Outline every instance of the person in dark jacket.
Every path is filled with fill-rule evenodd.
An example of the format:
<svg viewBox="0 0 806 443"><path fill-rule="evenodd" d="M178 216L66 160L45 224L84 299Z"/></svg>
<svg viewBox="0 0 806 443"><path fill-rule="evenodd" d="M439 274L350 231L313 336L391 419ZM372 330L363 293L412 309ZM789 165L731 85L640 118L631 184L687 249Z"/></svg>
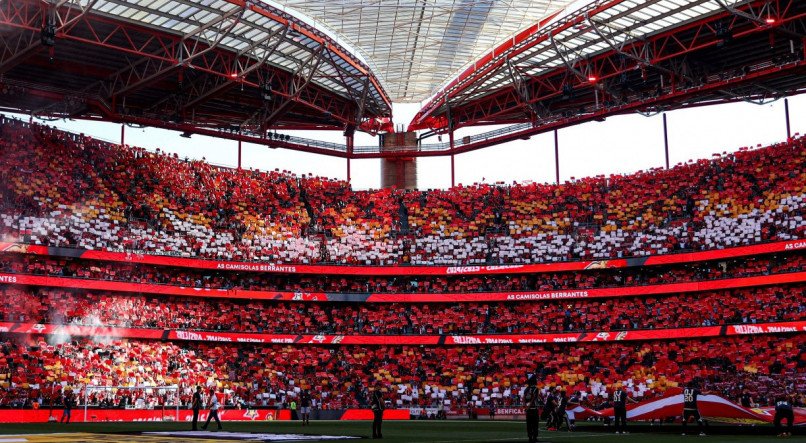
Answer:
<svg viewBox="0 0 806 443"><path fill-rule="evenodd" d="M311 396L309 390L304 390L301 395L300 400L300 412L302 421L304 426L310 424L309 419L311 411Z"/></svg>
<svg viewBox="0 0 806 443"><path fill-rule="evenodd" d="M698 383L693 382L683 389L683 414L682 427L683 431L682 435L686 435L686 428L689 420L693 418L696 422L698 426L700 436L705 436L704 428L705 424L698 409L698 396L708 394L708 392L700 391Z"/></svg>
<svg viewBox="0 0 806 443"><path fill-rule="evenodd" d="M526 411L526 415L527 435L529 443L535 443L538 441L539 415L539 408L538 404L539 400L539 392L536 385L537 381L536 375L530 375L527 381L527 386L524 392L524 403Z"/></svg>
<svg viewBox="0 0 806 443"><path fill-rule="evenodd" d="M372 439L382 439L382 423L384 407L385 407L384 401L380 386L376 385L370 397L370 405L373 412Z"/></svg>
<svg viewBox="0 0 806 443"><path fill-rule="evenodd" d="M567 417L567 413L566 412L568 404L568 397L567 393L564 389L559 391L559 395L558 400L555 412L557 427L558 432L564 423L570 433L571 427L570 422Z"/></svg>
<svg viewBox="0 0 806 443"><path fill-rule="evenodd" d="M614 411L615 433L618 434L628 434L627 427L627 403L637 403L635 400L628 396L620 384L617 384L616 389L612 395L612 399Z"/></svg>
<svg viewBox="0 0 806 443"><path fill-rule="evenodd" d="M72 409L74 405L73 396L72 392L68 391L63 394L63 414L59 422L64 422L65 424L69 424L71 416Z"/></svg>
<svg viewBox="0 0 806 443"><path fill-rule="evenodd" d="M779 437L790 437L793 429L794 415L793 403L788 396L782 396L776 399L775 405L774 426ZM786 431L785 431L782 423L783 419L787 421Z"/></svg>
<svg viewBox="0 0 806 443"><path fill-rule="evenodd" d="M192 430L197 432L198 428L198 419L200 411L202 404L202 390L201 386L197 386L195 391L192 397L192 401L191 405L193 413L192 422Z"/></svg>

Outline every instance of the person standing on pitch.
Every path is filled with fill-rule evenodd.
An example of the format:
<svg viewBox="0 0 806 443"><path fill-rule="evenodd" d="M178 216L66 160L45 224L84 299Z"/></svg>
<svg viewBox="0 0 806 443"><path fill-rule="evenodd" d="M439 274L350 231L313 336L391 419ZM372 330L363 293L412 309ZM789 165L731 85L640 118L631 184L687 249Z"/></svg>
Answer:
<svg viewBox="0 0 806 443"><path fill-rule="evenodd" d="M560 394L558 400L558 404L556 408L557 424L557 430L559 431L563 424L565 423L569 432L571 431L571 425L567 415L568 400L568 396L566 390L560 390Z"/></svg>
<svg viewBox="0 0 806 443"><path fill-rule="evenodd" d="M615 433L618 434L627 434L627 415L626 404L627 402L636 403L634 399L628 397L621 384L617 384L612 396L614 411Z"/></svg>
<svg viewBox="0 0 806 443"><path fill-rule="evenodd" d="M309 425L309 418L311 410L311 396L309 390L302 391L300 402L300 408L301 418L303 422L303 426Z"/></svg>
<svg viewBox="0 0 806 443"><path fill-rule="evenodd" d="M205 424L202 428L202 430L206 430L212 418L214 418L218 426L218 430L222 430L221 422L219 418L218 411L220 407L220 403L215 388L210 388L210 398L208 404L210 410Z"/></svg>
<svg viewBox="0 0 806 443"><path fill-rule="evenodd" d="M794 416L794 411L792 402L788 396L781 396L776 399L775 406L774 424L778 437L790 437L793 428ZM787 422L786 430L785 432L782 422L785 418Z"/></svg>
<svg viewBox="0 0 806 443"><path fill-rule="evenodd" d="M383 397L381 391L380 386L376 385L372 393L370 401L371 408L373 412L372 439L382 439L382 425L383 411L385 406Z"/></svg>
<svg viewBox="0 0 806 443"><path fill-rule="evenodd" d="M546 422L546 430L551 431L556 431L558 426L556 412L558 399L553 392L550 390L546 392L546 396L544 402L543 417Z"/></svg>
<svg viewBox="0 0 806 443"><path fill-rule="evenodd" d="M682 435L686 435L685 429L690 418L694 418L697 422L700 436L705 436L704 427L704 423L699 412L697 402L698 396L704 394L704 393L699 390L696 383L692 383L683 390L683 419L682 423L683 431Z"/></svg>
<svg viewBox="0 0 806 443"><path fill-rule="evenodd" d="M581 401L581 395L579 391L575 391L572 396L568 400L568 404L566 412L566 417L568 421L569 431L575 431L575 418L576 408L580 405Z"/></svg>
<svg viewBox="0 0 806 443"><path fill-rule="evenodd" d="M192 422L192 430L197 431L198 418L202 404L202 390L201 386L197 385L196 390L193 395L191 404L193 413Z"/></svg>
<svg viewBox="0 0 806 443"><path fill-rule="evenodd" d="M536 385L537 381L536 375L533 374L528 377L527 382L527 386L524 392L524 402L526 410L526 415L527 435L529 443L534 443L538 441L539 419L539 409L538 405L539 397L539 392Z"/></svg>
<svg viewBox="0 0 806 443"><path fill-rule="evenodd" d="M742 393L740 397L740 405L746 408L751 408L755 407L755 403L748 389L745 388Z"/></svg>
<svg viewBox="0 0 806 443"><path fill-rule="evenodd" d="M73 404L73 395L71 391L66 391L63 395L63 414L59 422L63 422L68 425L71 419L71 415Z"/></svg>

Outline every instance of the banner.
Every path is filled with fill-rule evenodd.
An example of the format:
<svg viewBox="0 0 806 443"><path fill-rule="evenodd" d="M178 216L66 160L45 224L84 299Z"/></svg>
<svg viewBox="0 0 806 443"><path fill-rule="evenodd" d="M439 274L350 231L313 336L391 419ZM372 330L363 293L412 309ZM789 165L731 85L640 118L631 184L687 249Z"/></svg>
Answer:
<svg viewBox="0 0 806 443"><path fill-rule="evenodd" d="M85 422L84 408L80 406L73 409L70 418L71 423L98 422L137 422L176 421L176 407L168 407L164 410L112 409L88 409ZM221 421L290 420L290 410L250 410L222 409L218 411ZM46 423L51 415L49 409L30 410L26 409L9 409L0 414L0 423ZM186 409L179 409L179 421L191 423L193 414L192 410ZM58 420L62 417L63 409L55 408L51 413ZM207 418L208 410L201 410L199 420L203 422Z"/></svg>
<svg viewBox="0 0 806 443"><path fill-rule="evenodd" d="M103 291L190 297L310 302L406 303L447 303L470 302L529 302L533 301L596 298L608 298L688 293L806 282L806 272L787 273L695 282L604 288L522 292L487 292L414 294L410 293L354 293L267 291L230 289L208 289L166 285L58 277L22 274L0 274L0 284L39 286Z"/></svg>
<svg viewBox="0 0 806 443"><path fill-rule="evenodd" d="M0 333L61 336L67 337L78 336L213 342L259 344L334 345L483 345L521 345L555 343L639 341L701 338L724 336L806 332L806 321L793 321L761 324L619 331L583 332L544 334L427 335L350 335L276 334L147 329L104 327L73 325L59 325L0 322Z"/></svg>
<svg viewBox="0 0 806 443"><path fill-rule="evenodd" d="M122 338L145 339L162 339L165 333L163 329L129 328L100 326L66 325L0 322L0 333L13 333L18 334L41 335L69 338L74 336L85 337Z"/></svg>
<svg viewBox="0 0 806 443"><path fill-rule="evenodd" d="M70 423L99 422L141 422L176 421L176 407L161 410L101 409L91 408L87 410L87 416L85 420L83 407L79 406L72 410ZM247 409L219 409L219 416L222 422L235 421L286 421L291 420L291 411L287 409L245 408ZM48 409L4 409L0 415L0 423L48 423L51 413ZM366 409L348 409L340 410L314 411L313 417L320 413L326 413L327 419L348 420L373 420L372 410ZM384 411L384 420L409 420L409 409L388 409ZM179 409L179 421L188 423L192 422L192 409ZM52 413L56 420L60 419L64 410L60 408L55 408ZM207 418L208 410L201 410L199 416L200 426Z"/></svg>
<svg viewBox="0 0 806 443"><path fill-rule="evenodd" d="M357 420L370 421L374 419L374 412L370 409L346 409L338 420ZM385 409L383 412L383 420L410 420L409 409Z"/></svg>
<svg viewBox="0 0 806 443"><path fill-rule="evenodd" d="M612 259L518 265L469 266L373 266L284 264L253 262L223 261L125 252L115 252L29 245L18 243L0 242L0 252L7 252L57 256L106 261L230 271L290 274L354 275L369 276L418 275L475 275L537 273L575 271L590 269L617 268L685 263L713 260L806 249L806 240L790 240L730 248L696 252Z"/></svg>
<svg viewBox="0 0 806 443"><path fill-rule="evenodd" d="M39 286L117 292L143 293L147 294L218 298L239 298L235 291L222 289L210 289L143 283L131 283L127 282L65 277L22 274L0 274L0 284Z"/></svg>
<svg viewBox="0 0 806 443"><path fill-rule="evenodd" d="M746 408L717 395L700 395L697 402L699 411L704 418L713 421L740 424L757 424L772 423L774 415L774 408ZM671 417L677 417L682 416L683 400L683 395L671 393L666 396L658 399L646 400L634 405L627 405L627 419L632 420L661 420ZM802 408L796 408L796 415L795 425L801 425L806 424L806 411ZM614 417L613 407L598 412L604 416Z"/></svg>
<svg viewBox="0 0 806 443"><path fill-rule="evenodd" d="M272 334L187 331L167 330L167 340L243 343L264 344L291 344L314 345L435 345L440 344L441 336L435 335L309 335L292 335Z"/></svg>
<svg viewBox="0 0 806 443"><path fill-rule="evenodd" d="M400 293L394 294L374 293L367 296L365 302L393 303L468 302L497 301L518 302L571 299L626 297L698 292L804 282L806 278L806 272L794 272L779 274L705 281L636 286L584 289L575 289L548 291L520 292L437 293L421 294Z"/></svg>
<svg viewBox="0 0 806 443"><path fill-rule="evenodd" d="M804 327L804 322L795 321L791 322L785 322L762 324L760 324L728 325L726 335L730 336L735 335L768 334L800 332L806 331Z"/></svg>

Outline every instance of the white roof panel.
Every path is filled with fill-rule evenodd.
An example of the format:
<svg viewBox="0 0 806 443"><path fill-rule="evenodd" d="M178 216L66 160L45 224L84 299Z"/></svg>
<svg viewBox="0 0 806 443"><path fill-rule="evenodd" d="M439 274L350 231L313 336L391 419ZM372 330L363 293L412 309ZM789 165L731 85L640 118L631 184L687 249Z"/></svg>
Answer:
<svg viewBox="0 0 806 443"><path fill-rule="evenodd" d="M284 0L276 3L315 20L357 49L382 81L391 99L396 102L417 102L428 98L445 81L517 32L528 27L569 4L571 0L364 0Z"/></svg>

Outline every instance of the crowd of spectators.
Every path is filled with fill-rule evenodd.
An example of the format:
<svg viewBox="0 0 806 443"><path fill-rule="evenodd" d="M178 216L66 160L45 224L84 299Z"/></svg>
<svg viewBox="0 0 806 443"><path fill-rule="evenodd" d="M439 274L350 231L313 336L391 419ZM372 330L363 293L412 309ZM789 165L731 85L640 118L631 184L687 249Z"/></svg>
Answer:
<svg viewBox="0 0 806 443"><path fill-rule="evenodd" d="M425 304L395 303L310 303L112 294L79 290L7 287L1 288L0 321L66 325L295 334L340 334L345 335L452 334L539 333L613 331L792 321L806 319L806 285L783 285L673 295L503 303L441 303Z"/></svg>
<svg viewBox="0 0 806 443"><path fill-rule="evenodd" d="M528 274L429 276L406 276L384 277L278 274L186 269L133 264L51 257L11 253L0 254L0 272L126 282L159 284L210 289L240 289L297 292L400 293L453 293L566 290L651 285L767 275L803 271L806 266L806 254L794 252L727 260L659 266L586 270L582 272L561 272Z"/></svg>
<svg viewBox="0 0 806 443"><path fill-rule="evenodd" d="M806 237L806 138L635 174L588 177L561 185L496 183L423 191L397 190L353 191L346 182L285 172L226 169L164 153L106 143L49 128L3 119L0 130L0 228L0 241L217 259L301 263L405 265L509 264L610 258L700 250ZM326 408L366 406L368 385L383 383L387 398L396 406L460 405L493 401L503 405L519 405L526 372L539 366L541 390L558 386L582 393L586 405L600 406L615 383L624 384L635 398L652 398L695 377L730 397L747 387L763 405L782 392L803 392L806 387L806 337L800 334L636 343L512 346L426 347L401 346L271 346L119 340L109 342L67 338L57 343L37 337L14 337L0 344L0 406L48 404L68 389L78 393L86 386L181 386L180 399L186 405L195 385L223 387L231 404L278 406L311 388L318 404ZM651 297L518 303L362 304L325 304L148 296L3 285L0 317L5 321L273 333L404 334L518 333L647 329L804 319L803 285L787 285ZM702 280L803 270L803 256L794 254L666 267L525 275L445 277L322 277L213 272L4 254L0 258L0 271L198 287L350 292L424 292L531 291L621 286ZM93 394L91 402L111 406L134 403L159 404L167 399L158 391L124 390Z"/></svg>
<svg viewBox="0 0 806 443"><path fill-rule="evenodd" d="M757 336L634 343L549 344L541 346L476 346L456 347L384 346L299 347L278 345L264 346L194 343L181 345L154 341L121 341L101 342L77 339L54 343L32 337L25 341L0 342L0 406L40 404L46 405L68 388L82 399L84 386L179 386L182 404L187 405L195 385L223 387L231 404L274 407L298 397L301 390L310 390L321 408L366 407L366 387L381 383L386 399L397 407L430 406L443 402L450 409L472 402L480 406L491 399L504 406L519 405L527 372L538 371L540 389L562 388L581 393L585 406L601 406L616 383L624 385L629 395L639 400L658 396L695 378L704 381L705 388L731 395L744 388L751 390L757 403L768 405L781 392L803 392L806 387L806 336L799 334L788 336ZM120 390L117 396L149 396L146 401L159 403L162 399L155 392ZM111 404L120 405L120 399L103 398Z"/></svg>
<svg viewBox="0 0 806 443"><path fill-rule="evenodd" d="M0 239L25 243L208 258L297 263L328 262L348 264L482 264L544 262L636 256L727 247L768 241L804 238L806 223L802 215L806 193L806 138L763 148L744 149L709 160L691 161L668 170L656 169L633 174L590 177L559 185L535 184L479 184L443 190L401 190L353 191L346 182L310 176L295 176L287 172L226 169L164 153L106 143L43 126L4 119L0 127L0 174L10 179L0 182Z"/></svg>

